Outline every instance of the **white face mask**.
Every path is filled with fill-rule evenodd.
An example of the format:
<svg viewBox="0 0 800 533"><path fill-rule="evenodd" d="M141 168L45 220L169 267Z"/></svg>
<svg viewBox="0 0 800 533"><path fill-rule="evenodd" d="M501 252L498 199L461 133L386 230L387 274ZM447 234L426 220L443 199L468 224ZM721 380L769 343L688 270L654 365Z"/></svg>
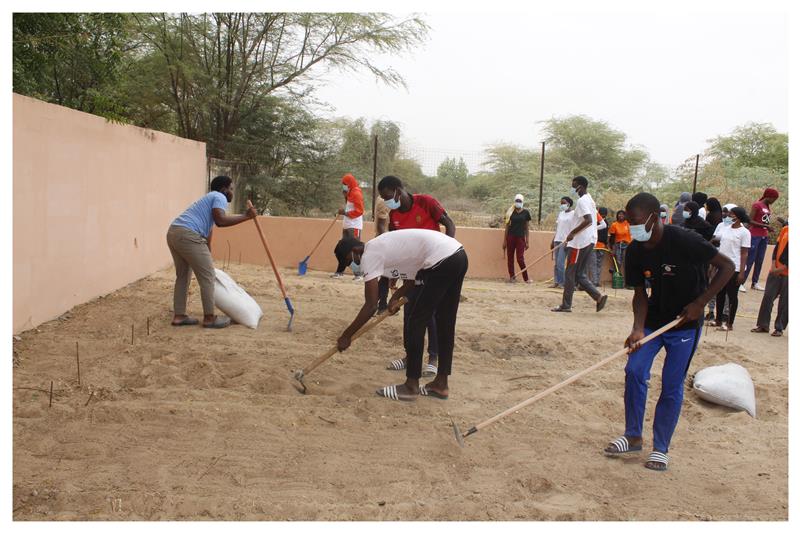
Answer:
<svg viewBox="0 0 800 533"><path fill-rule="evenodd" d="M731 217L727 217L727 216L723 218L723 223L727 226L731 225L733 224L733 220Z"/></svg>
<svg viewBox="0 0 800 533"><path fill-rule="evenodd" d="M347 185L343 184L342 183L342 188L343 192L349 192L349 187Z"/></svg>
<svg viewBox="0 0 800 533"><path fill-rule="evenodd" d="M568 210L569 209L569 205L565 203L563 203L559 205L559 209L564 212Z"/></svg>
<svg viewBox="0 0 800 533"><path fill-rule="evenodd" d="M630 234L632 239L641 242L647 242L651 238L652 232L652 228L648 231L646 230L646 226L652 216L652 212L646 220L644 224L630 225Z"/></svg>
<svg viewBox="0 0 800 533"><path fill-rule="evenodd" d="M684 219L688 219L691 218L691 211L683 211L683 217Z"/></svg>
<svg viewBox="0 0 800 533"><path fill-rule="evenodd" d="M523 206L523 201L515 201L514 204L516 208L522 208Z"/></svg>

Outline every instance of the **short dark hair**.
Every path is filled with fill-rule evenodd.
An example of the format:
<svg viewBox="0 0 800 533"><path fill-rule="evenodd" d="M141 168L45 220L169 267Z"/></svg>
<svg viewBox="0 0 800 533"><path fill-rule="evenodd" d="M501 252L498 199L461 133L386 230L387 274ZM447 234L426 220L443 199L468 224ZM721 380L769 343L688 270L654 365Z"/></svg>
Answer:
<svg viewBox="0 0 800 533"><path fill-rule="evenodd" d="M625 211L625 210L619 210L616 212L616 216L617 215L621 214L619 213L626 214Z"/></svg>
<svg viewBox="0 0 800 533"><path fill-rule="evenodd" d="M630 211L636 209L646 212L654 212L659 213L661 208L660 203L656 197L651 194L645 192L641 192L632 197L626 204L626 211Z"/></svg>
<svg viewBox="0 0 800 533"><path fill-rule="evenodd" d="M216 191L218 192L227 187L232 183L232 179L227 176L221 175L214 178L211 182L209 188L210 191Z"/></svg>
<svg viewBox="0 0 800 533"><path fill-rule="evenodd" d="M378 191L386 189L391 189L396 190L403 187L402 182L398 177L391 175L387 175L380 180L377 187Z"/></svg>
<svg viewBox="0 0 800 533"><path fill-rule="evenodd" d="M685 204L684 205L684 210L689 210L691 213L692 217L697 216L699 212L700 207L698 203L694 201L690 201Z"/></svg>
<svg viewBox="0 0 800 533"><path fill-rule="evenodd" d="M741 223L749 223L750 219L745 209L737 206L730 209L729 211L737 217Z"/></svg>
<svg viewBox="0 0 800 533"><path fill-rule="evenodd" d="M692 194L692 201L696 202L699 206L701 206L705 204L709 196L705 193L699 191Z"/></svg>
<svg viewBox="0 0 800 533"><path fill-rule="evenodd" d="M608 209L605 207L600 207L599 206L598 211L604 218L608 213Z"/></svg>
<svg viewBox="0 0 800 533"><path fill-rule="evenodd" d="M340 240L337 244L334 250L334 253L339 263L344 262L345 257L356 247L361 246L363 243L359 240L355 238L351 237L347 237Z"/></svg>
<svg viewBox="0 0 800 533"><path fill-rule="evenodd" d="M563 196L562 195L561 200L565 200L571 206L573 206L573 201L571 197L567 196Z"/></svg>
<svg viewBox="0 0 800 533"><path fill-rule="evenodd" d="M583 176L579 175L580 176L575 176L572 181L576 181L579 185L585 187L583 188L588 188L589 183L587 178Z"/></svg>

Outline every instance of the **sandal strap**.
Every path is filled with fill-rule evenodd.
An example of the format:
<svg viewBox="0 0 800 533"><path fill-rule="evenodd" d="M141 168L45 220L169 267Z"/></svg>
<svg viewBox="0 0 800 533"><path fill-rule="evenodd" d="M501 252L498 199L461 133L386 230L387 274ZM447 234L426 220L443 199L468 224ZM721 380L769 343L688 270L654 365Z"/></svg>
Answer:
<svg viewBox="0 0 800 533"><path fill-rule="evenodd" d="M669 457L665 454L658 451L654 451L649 454L648 461L653 462L661 463L668 466L669 461Z"/></svg>
<svg viewBox="0 0 800 533"><path fill-rule="evenodd" d="M396 385L385 386L381 391L383 396L390 399L395 400L399 400L397 392Z"/></svg>
<svg viewBox="0 0 800 533"><path fill-rule="evenodd" d="M420 385L419 390L420 395L425 396L429 395L429 393L425 385Z"/></svg>
<svg viewBox="0 0 800 533"><path fill-rule="evenodd" d="M401 359L395 359L397 360L392 360L390 364L393 369L397 370L401 370L405 369L405 364L403 360Z"/></svg>
<svg viewBox="0 0 800 533"><path fill-rule="evenodd" d="M621 436L610 443L610 445L615 447L618 452L625 452L630 450L630 444L625 436Z"/></svg>

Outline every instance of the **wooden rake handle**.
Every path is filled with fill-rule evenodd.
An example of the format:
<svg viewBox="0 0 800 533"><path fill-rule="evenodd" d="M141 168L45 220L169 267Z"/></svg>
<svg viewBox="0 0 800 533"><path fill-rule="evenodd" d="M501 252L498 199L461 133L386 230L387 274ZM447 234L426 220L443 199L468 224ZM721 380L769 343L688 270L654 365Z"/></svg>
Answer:
<svg viewBox="0 0 800 533"><path fill-rule="evenodd" d="M311 251L306 257L310 257L316 250L322 242L333 226L334 226L338 219L338 213L333 219L322 236L314 247Z"/></svg>
<svg viewBox="0 0 800 533"><path fill-rule="evenodd" d="M391 314L386 310L360 328L351 338L351 342L354 341L375 327L388 317ZM300 375L305 376L307 375L325 361L338 352L338 348L335 344L334 346L301 371ZM398 301L401 307L408 301L406 297L402 297Z"/></svg>
<svg viewBox="0 0 800 533"><path fill-rule="evenodd" d="M626 347L559 383L512 407L493 417L477 424L466 433L465 436L473 433L529 405L570 384L596 369L621 356L629 353L630 349ZM679 317L673 321L654 331L642 339L638 344L642 345L655 338L674 327L683 319Z"/></svg>
<svg viewBox="0 0 800 533"><path fill-rule="evenodd" d="M264 248L268 256L272 268L274 272L281 291L284 298L288 298L279 272L269 248L264 234L257 217L253 219ZM248 199L247 204L248 209L251 209L253 206L252 202Z"/></svg>
<svg viewBox="0 0 800 533"><path fill-rule="evenodd" d="M567 242L562 242L562 243L548 251L544 254L536 259L525 268L514 274L512 277L513 278L523 273L559 248L565 246Z"/></svg>

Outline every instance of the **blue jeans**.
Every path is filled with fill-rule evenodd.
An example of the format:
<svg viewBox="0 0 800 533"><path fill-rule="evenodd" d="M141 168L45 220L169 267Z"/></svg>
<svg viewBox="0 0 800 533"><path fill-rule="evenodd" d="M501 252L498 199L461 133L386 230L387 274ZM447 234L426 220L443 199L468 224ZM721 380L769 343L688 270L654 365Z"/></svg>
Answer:
<svg viewBox="0 0 800 533"><path fill-rule="evenodd" d="M662 391L656 406L653 427L653 449L664 453L668 452L670 441L678 422L683 398L685 376L700 339L701 328L685 330L671 330L648 342L636 351L629 355L626 367L625 392L624 398L626 426L625 437L641 437L651 368L655 357L663 346L667 349L662 373ZM645 327L645 334L650 334L653 330Z"/></svg>
<svg viewBox="0 0 800 533"><path fill-rule="evenodd" d="M752 269L753 270L752 285L756 285L760 275L768 243L768 237L764 236L759 237L751 237L751 245L746 264L745 277L745 283Z"/></svg>
<svg viewBox="0 0 800 533"><path fill-rule="evenodd" d="M554 282L559 285L563 286L565 282L565 267L567 252L566 247L561 247L554 251ZM559 241L554 242L554 246L557 246L562 243Z"/></svg>
<svg viewBox="0 0 800 533"><path fill-rule="evenodd" d="M621 274L624 274L624 260L628 243L620 242L615 244L614 251L618 267Z"/></svg>

